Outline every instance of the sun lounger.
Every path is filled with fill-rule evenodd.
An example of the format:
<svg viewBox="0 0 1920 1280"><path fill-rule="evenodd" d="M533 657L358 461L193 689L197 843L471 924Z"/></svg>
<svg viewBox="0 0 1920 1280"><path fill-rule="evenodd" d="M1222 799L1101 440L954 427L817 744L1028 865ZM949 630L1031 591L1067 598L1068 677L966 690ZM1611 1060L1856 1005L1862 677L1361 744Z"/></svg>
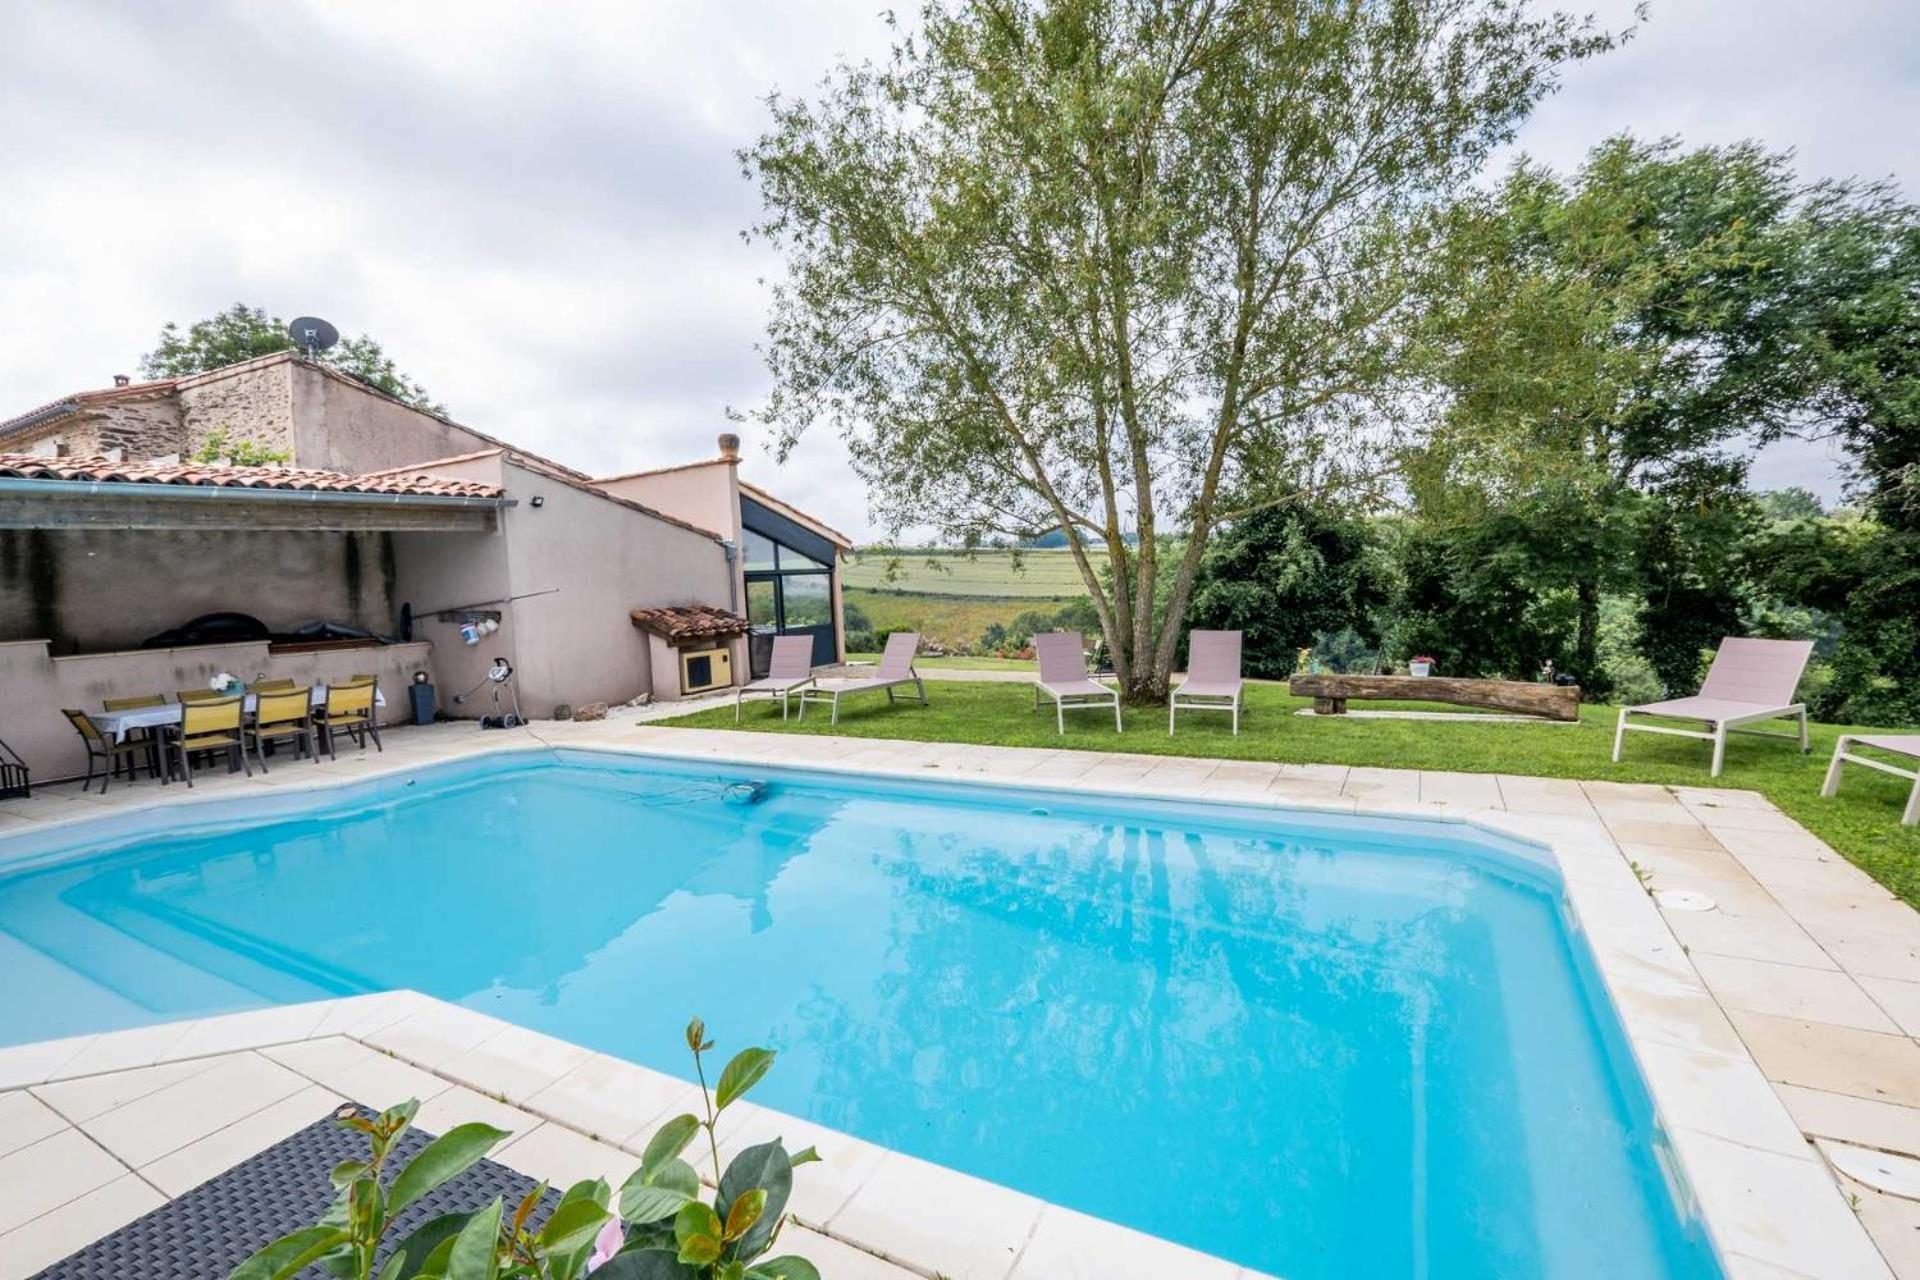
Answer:
<svg viewBox="0 0 1920 1280"><path fill-rule="evenodd" d="M1625 733L1635 731L1695 738L1713 743L1710 776L1721 775L1727 733L1736 732L1775 737L1790 736L1742 727L1749 724L1784 717L1799 717L1798 739L1803 753L1809 750L1805 704L1790 702L1812 650L1811 642L1728 637L1722 641L1699 695L1624 708L1619 712L1612 760L1620 762ZM1667 717L1701 722L1708 726L1706 731L1630 723L1631 716Z"/></svg>
<svg viewBox="0 0 1920 1280"><path fill-rule="evenodd" d="M1911 771L1878 759L1854 754L1853 748L1866 747L1905 757L1920 765L1920 734L1905 735L1844 735L1839 738L1820 794L1829 797L1836 795L1840 782L1843 762L1850 762L1913 781L1914 785L1909 795L1901 820L1902 825L1920 825L1920 766Z"/></svg>
<svg viewBox="0 0 1920 1280"><path fill-rule="evenodd" d="M736 693L736 724L741 720L743 700L748 696L763 696L780 699L783 721L788 717L790 697L814 683L811 660L814 638L809 635L783 635L774 637L767 676L739 686Z"/></svg>
<svg viewBox="0 0 1920 1280"><path fill-rule="evenodd" d="M1087 673L1083 636L1078 632L1053 632L1036 635L1034 641L1039 672L1034 688L1034 708L1039 709L1043 693L1055 702L1058 731L1064 734L1064 710L1112 705L1117 733L1123 729L1117 690L1090 678Z"/></svg>
<svg viewBox="0 0 1920 1280"><path fill-rule="evenodd" d="M1241 669L1242 631L1195 630L1190 632L1187 678L1171 693L1169 701L1169 735L1174 736L1177 710L1218 710L1231 712L1233 733L1237 735L1243 685Z"/></svg>
<svg viewBox="0 0 1920 1280"><path fill-rule="evenodd" d="M804 721L805 707L810 702L825 703L831 706L831 723L836 725L840 699L845 696L885 690L890 705L896 701L896 690L909 684L915 687L917 701L923 706L928 704L923 682L913 667L919 641L918 633L897 632L889 636L879 667L878 676L840 682L830 687L817 684L801 691L799 717Z"/></svg>

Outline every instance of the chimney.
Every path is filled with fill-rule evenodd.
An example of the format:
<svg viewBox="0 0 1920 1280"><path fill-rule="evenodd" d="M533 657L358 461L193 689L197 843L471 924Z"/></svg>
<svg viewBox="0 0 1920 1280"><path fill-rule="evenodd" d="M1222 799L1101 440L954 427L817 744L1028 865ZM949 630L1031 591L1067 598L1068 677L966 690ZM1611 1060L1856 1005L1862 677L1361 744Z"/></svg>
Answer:
<svg viewBox="0 0 1920 1280"><path fill-rule="evenodd" d="M737 434L729 433L721 433L718 438L718 445L721 459L730 462L739 462L741 440Z"/></svg>
<svg viewBox="0 0 1920 1280"><path fill-rule="evenodd" d="M115 374L113 377L113 383L115 387L126 387L130 385L130 376L126 374Z"/></svg>

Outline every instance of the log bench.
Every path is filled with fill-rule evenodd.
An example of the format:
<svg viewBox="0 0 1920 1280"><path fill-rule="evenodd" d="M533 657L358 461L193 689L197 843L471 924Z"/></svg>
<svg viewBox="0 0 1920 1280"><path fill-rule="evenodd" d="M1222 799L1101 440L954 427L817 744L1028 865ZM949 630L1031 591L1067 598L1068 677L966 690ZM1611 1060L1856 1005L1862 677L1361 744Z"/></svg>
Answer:
<svg viewBox="0 0 1920 1280"><path fill-rule="evenodd" d="M1295 696L1312 697L1316 714L1344 715L1348 699L1377 699L1445 703L1522 714L1562 721L1577 721L1580 693L1579 686L1469 678L1328 674L1310 674L1291 677L1288 688Z"/></svg>

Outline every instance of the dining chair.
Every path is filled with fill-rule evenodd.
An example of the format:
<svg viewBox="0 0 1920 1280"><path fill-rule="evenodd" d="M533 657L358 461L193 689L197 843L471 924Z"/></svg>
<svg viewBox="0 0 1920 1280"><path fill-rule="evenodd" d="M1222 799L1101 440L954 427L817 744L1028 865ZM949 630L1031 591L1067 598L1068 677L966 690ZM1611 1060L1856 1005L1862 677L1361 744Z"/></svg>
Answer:
<svg viewBox="0 0 1920 1280"><path fill-rule="evenodd" d="M378 751L384 751L375 720L376 681L370 677L328 686L323 704L316 719L321 731L321 737L331 759L336 759L335 733L344 729L358 746L364 748L367 737L371 737Z"/></svg>
<svg viewBox="0 0 1920 1280"><path fill-rule="evenodd" d="M143 726L129 729L123 734L123 741L140 743L146 750L149 776L158 776L161 768L159 736L152 727ZM167 701L163 692L114 698L106 698L102 700L103 709L108 712L165 706Z"/></svg>
<svg viewBox="0 0 1920 1280"><path fill-rule="evenodd" d="M192 755L201 752L224 751L228 754L230 771L232 758L237 754L242 768L250 778L251 771L246 759L243 719L244 697L237 695L224 698L184 700L180 723L172 728L170 743L177 764L191 788L193 773Z"/></svg>
<svg viewBox="0 0 1920 1280"><path fill-rule="evenodd" d="M290 740L296 741L296 759L303 754L318 762L312 737L314 728L311 688L295 686L285 690L259 690L256 694L256 708L250 723L246 724L245 733L264 772L268 771L265 755L267 745Z"/></svg>
<svg viewBox="0 0 1920 1280"><path fill-rule="evenodd" d="M106 793L110 779L115 769L125 763L129 783L135 776L135 758L148 752L148 745L143 742L115 742L102 731L83 710L63 709L65 715L83 740L87 753L87 771L83 786L83 793L90 787L96 765L101 767L102 795Z"/></svg>

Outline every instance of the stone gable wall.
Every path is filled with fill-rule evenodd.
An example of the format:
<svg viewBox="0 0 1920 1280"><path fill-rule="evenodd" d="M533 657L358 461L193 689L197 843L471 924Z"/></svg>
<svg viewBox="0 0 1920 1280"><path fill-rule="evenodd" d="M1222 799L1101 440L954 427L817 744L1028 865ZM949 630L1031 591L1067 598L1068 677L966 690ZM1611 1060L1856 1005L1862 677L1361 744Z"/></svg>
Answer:
<svg viewBox="0 0 1920 1280"><path fill-rule="evenodd" d="M283 453L293 462L294 440L288 363L280 363L185 387L178 392L180 420L184 429L184 454L196 453L215 431L224 431L229 442L249 441L262 448Z"/></svg>
<svg viewBox="0 0 1920 1280"><path fill-rule="evenodd" d="M184 439L178 407L171 397L106 402L89 406L76 415L7 437L0 445L0 451L18 453L44 453L70 457L100 455L120 448L124 462L142 462L182 451Z"/></svg>

